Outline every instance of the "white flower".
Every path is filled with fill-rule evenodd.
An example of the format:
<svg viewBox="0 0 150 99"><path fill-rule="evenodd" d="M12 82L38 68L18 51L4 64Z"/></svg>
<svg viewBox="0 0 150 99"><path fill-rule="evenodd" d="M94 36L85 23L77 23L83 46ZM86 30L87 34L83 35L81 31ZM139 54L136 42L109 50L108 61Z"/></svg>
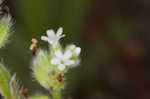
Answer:
<svg viewBox="0 0 150 99"><path fill-rule="evenodd" d="M73 56L78 57L79 56L81 52L81 48L80 47L76 47L76 45L72 44L73 45L69 45L66 49L66 50L70 49L72 52Z"/></svg>
<svg viewBox="0 0 150 99"><path fill-rule="evenodd" d="M64 55L61 50L56 50L58 51L55 51L56 58L54 58L51 60L51 64L56 65L57 65L59 70L63 71L66 67L67 66L74 65L75 64L75 60L71 60L70 58L72 57L72 53L71 50L69 50L65 51Z"/></svg>
<svg viewBox="0 0 150 99"><path fill-rule="evenodd" d="M76 47L73 52L74 56L79 56L81 52L81 48L80 47Z"/></svg>
<svg viewBox="0 0 150 99"><path fill-rule="evenodd" d="M58 43L59 39L65 36L66 35L62 35L63 31L63 28L61 27L57 30L56 34L55 34L54 30L50 29L46 31L47 36L41 36L41 40L47 41L49 44L54 45Z"/></svg>

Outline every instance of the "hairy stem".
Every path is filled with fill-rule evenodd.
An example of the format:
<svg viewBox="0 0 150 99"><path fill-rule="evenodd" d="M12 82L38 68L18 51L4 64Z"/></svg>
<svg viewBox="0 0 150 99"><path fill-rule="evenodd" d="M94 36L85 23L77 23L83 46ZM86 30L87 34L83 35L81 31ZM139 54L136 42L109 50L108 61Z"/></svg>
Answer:
<svg viewBox="0 0 150 99"><path fill-rule="evenodd" d="M55 90L54 92L53 90L53 99L62 99L61 96L61 92L59 90Z"/></svg>

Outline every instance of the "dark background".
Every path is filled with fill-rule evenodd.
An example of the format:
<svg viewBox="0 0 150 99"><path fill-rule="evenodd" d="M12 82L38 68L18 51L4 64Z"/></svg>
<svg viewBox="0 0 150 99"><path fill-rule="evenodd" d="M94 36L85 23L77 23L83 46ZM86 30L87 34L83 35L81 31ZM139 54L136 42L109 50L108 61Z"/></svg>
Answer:
<svg viewBox="0 0 150 99"><path fill-rule="evenodd" d="M64 96L69 96L74 98L72 99L150 99L150 66L149 68L150 62L150 43L150 0L6 0L6 2L10 8L10 12L13 17L13 21L14 25L12 31L11 36L7 45L2 49L0 51L1 60L2 60L12 73L12 74L16 72L18 78L22 83L23 87L28 88L30 96L31 95L37 92L46 92L43 88L39 87L38 88L39 84L33 79L31 69L30 70L32 56L29 47L31 43L31 39L34 37L38 39L38 43L41 48L47 49L47 43L40 40L40 36L45 34L46 30L51 28L56 30L60 26L64 28L64 32L67 36L62 40L61 40L64 45L74 43L81 47L82 49L81 57L82 61L80 65L75 69L71 70L68 74L68 86L64 92Z"/></svg>

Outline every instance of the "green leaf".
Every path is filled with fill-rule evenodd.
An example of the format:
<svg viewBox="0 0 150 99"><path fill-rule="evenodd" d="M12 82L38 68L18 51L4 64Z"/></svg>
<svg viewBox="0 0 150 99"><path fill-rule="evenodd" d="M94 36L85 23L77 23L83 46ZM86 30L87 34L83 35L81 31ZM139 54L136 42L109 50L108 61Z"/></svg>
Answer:
<svg viewBox="0 0 150 99"><path fill-rule="evenodd" d="M5 99L11 99L10 90L9 83L11 79L11 76L7 69L3 66L4 65L0 63L0 91L2 95L3 95Z"/></svg>

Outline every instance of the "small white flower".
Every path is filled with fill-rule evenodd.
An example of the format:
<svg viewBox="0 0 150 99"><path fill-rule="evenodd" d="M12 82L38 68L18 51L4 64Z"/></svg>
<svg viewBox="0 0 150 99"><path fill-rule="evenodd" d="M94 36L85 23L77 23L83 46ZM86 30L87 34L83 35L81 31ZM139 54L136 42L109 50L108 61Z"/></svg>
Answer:
<svg viewBox="0 0 150 99"><path fill-rule="evenodd" d="M81 48L80 47L76 47L73 52L73 53L75 56L79 56L81 52Z"/></svg>
<svg viewBox="0 0 150 99"><path fill-rule="evenodd" d="M49 44L54 45L58 43L59 39L60 39L66 35L62 35L63 31L63 28L61 27L57 30L56 35L54 31L55 30L50 29L46 31L47 36L41 36L41 40L47 41Z"/></svg>
<svg viewBox="0 0 150 99"><path fill-rule="evenodd" d="M54 58L51 60L51 64L56 65L57 65L59 70L63 71L66 67L67 66L74 65L75 63L75 61L70 59L72 56L72 52L69 50L65 51L64 55L61 50L56 50L58 51L55 51L56 58Z"/></svg>
<svg viewBox="0 0 150 99"><path fill-rule="evenodd" d="M70 49L72 52L73 56L79 57L77 56L79 56L81 52L81 48L80 47L76 47L73 43L72 45L69 45L66 49L66 50Z"/></svg>

